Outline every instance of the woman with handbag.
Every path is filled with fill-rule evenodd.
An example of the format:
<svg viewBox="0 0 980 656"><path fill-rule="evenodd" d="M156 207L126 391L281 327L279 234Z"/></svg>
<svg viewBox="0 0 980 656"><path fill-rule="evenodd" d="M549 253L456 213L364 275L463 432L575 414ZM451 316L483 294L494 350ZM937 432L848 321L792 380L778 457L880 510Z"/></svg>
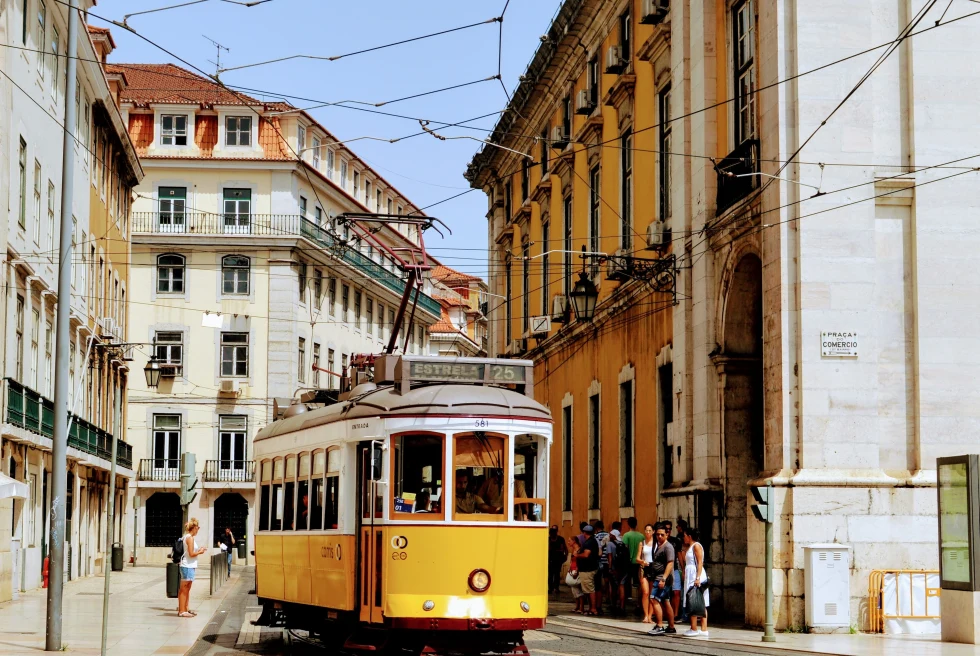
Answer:
<svg viewBox="0 0 980 656"><path fill-rule="evenodd" d="M652 623L653 607L650 598L652 586L652 564L656 544L654 536L654 527L650 524L646 524L644 528L644 538L637 553L636 561L639 566L640 577L641 599L644 614L643 623Z"/></svg>
<svg viewBox="0 0 980 656"><path fill-rule="evenodd" d="M569 558L569 568L565 578L565 583L569 587L576 602L576 607L573 612L580 614L584 613L584 603L586 598L582 590L581 583L578 577L578 554L580 550L580 546L578 542L575 538L569 538L567 543Z"/></svg>
<svg viewBox="0 0 980 656"><path fill-rule="evenodd" d="M708 586L709 582L707 575L704 569L704 550L699 541L699 533L696 529L688 528L684 534L684 544L686 548L685 567L685 598L687 611L690 617L691 629L684 633L684 637L709 637L707 622L707 608L709 604ZM701 622L700 631L698 627L698 617Z"/></svg>

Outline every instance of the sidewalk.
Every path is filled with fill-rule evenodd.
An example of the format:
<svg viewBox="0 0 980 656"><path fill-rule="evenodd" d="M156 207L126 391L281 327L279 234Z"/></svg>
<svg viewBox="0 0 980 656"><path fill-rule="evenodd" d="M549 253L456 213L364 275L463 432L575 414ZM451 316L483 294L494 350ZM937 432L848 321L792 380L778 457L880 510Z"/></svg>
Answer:
<svg viewBox="0 0 980 656"><path fill-rule="evenodd" d="M176 614L177 600L166 598L165 567L148 565L134 568L128 567L111 575L107 653L121 656L182 656L191 648L218 608L223 598L234 586L242 571L242 567L233 567L233 576L211 597L209 593L209 570L202 567L191 590L190 608L199 614L193 618L178 618ZM67 652L79 654L100 654L104 581L103 577L89 577L66 583L64 591L62 640ZM0 653L4 656L27 655L37 656L45 647L46 590L41 589L21 594L20 599L0 604Z"/></svg>
<svg viewBox="0 0 980 656"><path fill-rule="evenodd" d="M922 656L980 656L980 646L941 643L939 635L892 635L859 633L855 634L820 634L776 633L776 643L761 643L762 631L713 626L709 624L710 640L681 638L672 636L648 637L652 641L666 640L688 643L706 643L718 646L726 644L753 647L768 650L773 649L847 656L878 656L906 653ZM550 602L548 623L582 628L588 626L597 630L645 634L652 627L635 620L612 619L608 617L587 617L571 613L573 603ZM678 625L678 632L685 629Z"/></svg>

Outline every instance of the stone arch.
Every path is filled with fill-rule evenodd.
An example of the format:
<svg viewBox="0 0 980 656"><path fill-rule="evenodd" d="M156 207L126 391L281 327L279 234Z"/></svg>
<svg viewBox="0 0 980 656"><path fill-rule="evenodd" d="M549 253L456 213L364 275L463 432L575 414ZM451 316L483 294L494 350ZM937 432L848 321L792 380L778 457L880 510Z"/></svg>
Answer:
<svg viewBox="0 0 980 656"><path fill-rule="evenodd" d="M718 343L713 359L719 379L721 410L721 437L723 497L720 550L724 563L722 587L724 613L732 618L744 616L745 600L745 570L747 565L748 533L747 501L748 481L757 477L764 468L763 308L762 260L751 243L731 252L724 271L719 317Z"/></svg>

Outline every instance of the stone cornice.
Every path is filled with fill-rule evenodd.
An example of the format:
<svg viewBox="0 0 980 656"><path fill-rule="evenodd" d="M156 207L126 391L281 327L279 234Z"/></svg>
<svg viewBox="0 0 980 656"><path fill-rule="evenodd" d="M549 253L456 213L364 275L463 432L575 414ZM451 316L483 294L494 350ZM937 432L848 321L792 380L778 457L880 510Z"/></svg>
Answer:
<svg viewBox="0 0 980 656"><path fill-rule="evenodd" d="M603 98L603 103L618 108L622 105L625 100L632 96L635 86L636 78L635 74L621 74Z"/></svg>
<svg viewBox="0 0 980 656"><path fill-rule="evenodd" d="M602 140L602 131L604 123L604 119L601 112L596 112L585 121L578 133L575 140L579 143L589 146L594 145Z"/></svg>
<svg viewBox="0 0 980 656"><path fill-rule="evenodd" d="M554 175L561 176L573 166L576 151L573 143L569 143L554 160L552 172Z"/></svg>
<svg viewBox="0 0 980 656"><path fill-rule="evenodd" d="M638 49L636 55L639 60L652 62L657 60L661 55L669 49L671 41L671 22L669 17L658 25L654 27L650 35Z"/></svg>
<svg viewBox="0 0 980 656"><path fill-rule="evenodd" d="M552 187L551 174L547 173L544 178L540 181L531 194L531 200L545 206L550 198Z"/></svg>

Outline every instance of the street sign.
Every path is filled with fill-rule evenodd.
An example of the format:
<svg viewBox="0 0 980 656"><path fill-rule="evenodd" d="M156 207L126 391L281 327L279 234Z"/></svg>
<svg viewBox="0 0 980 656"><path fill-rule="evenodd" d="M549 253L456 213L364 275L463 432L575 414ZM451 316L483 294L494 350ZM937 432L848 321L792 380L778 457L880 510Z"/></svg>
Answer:
<svg viewBox="0 0 980 656"><path fill-rule="evenodd" d="M856 331L821 331L821 357L849 357L854 358L858 357L858 335Z"/></svg>
<svg viewBox="0 0 980 656"><path fill-rule="evenodd" d="M772 523L774 519L773 499L770 498L771 488L767 487L752 487L750 489L753 497L757 503L752 506L752 510L755 517L760 521L768 523Z"/></svg>
<svg viewBox="0 0 980 656"><path fill-rule="evenodd" d="M530 333L533 335L550 333L551 327L551 320L550 316L545 315L541 316L536 316L530 317Z"/></svg>

